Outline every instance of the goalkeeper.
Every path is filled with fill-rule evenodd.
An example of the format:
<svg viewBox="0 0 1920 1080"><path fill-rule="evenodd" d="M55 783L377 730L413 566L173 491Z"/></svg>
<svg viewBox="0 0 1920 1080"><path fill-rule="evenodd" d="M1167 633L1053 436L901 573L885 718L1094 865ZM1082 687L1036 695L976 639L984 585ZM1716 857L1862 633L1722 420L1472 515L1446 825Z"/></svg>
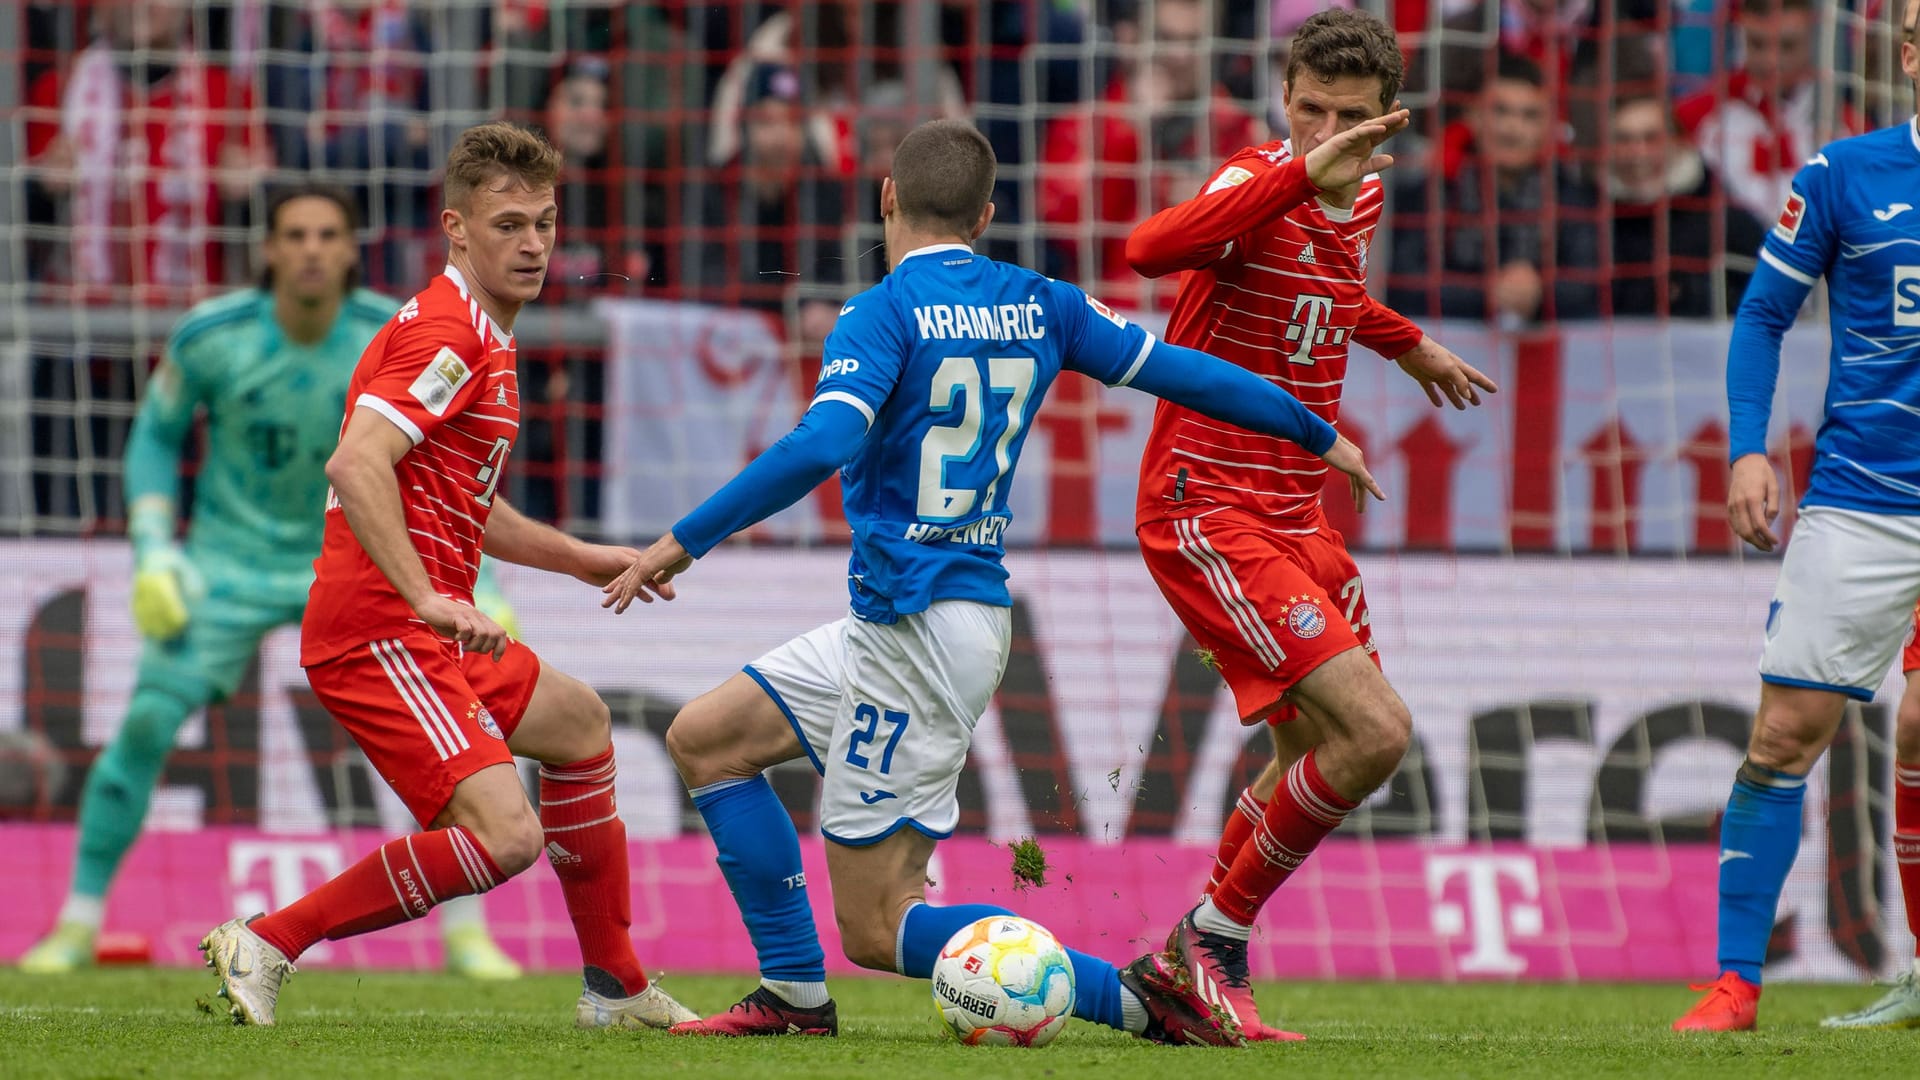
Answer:
<svg viewBox="0 0 1920 1080"><path fill-rule="evenodd" d="M232 695L265 635L282 626L299 625L321 540L327 489L323 468L338 440L348 383L363 349L400 305L357 286L358 254L351 197L331 187L301 186L282 191L269 204L262 287L234 292L195 306L176 325L129 436L124 462L129 531L136 558L132 613L144 641L135 688L123 725L88 773L80 807L78 851L69 894L53 931L21 958L22 971L59 974L90 962L109 885L142 827L152 794L181 724L202 707ZM520 968L491 941L476 897L441 907L448 969L477 978L514 978ZM205 409L206 441L185 548L176 543L180 451L200 408ZM490 616L517 637L513 620L483 564L478 599Z"/></svg>

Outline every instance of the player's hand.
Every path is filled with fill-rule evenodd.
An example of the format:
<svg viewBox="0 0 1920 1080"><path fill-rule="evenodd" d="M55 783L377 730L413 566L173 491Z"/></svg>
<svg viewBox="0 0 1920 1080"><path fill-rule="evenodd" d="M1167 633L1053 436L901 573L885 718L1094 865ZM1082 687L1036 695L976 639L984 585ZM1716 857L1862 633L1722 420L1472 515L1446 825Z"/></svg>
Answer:
<svg viewBox="0 0 1920 1080"><path fill-rule="evenodd" d="M1384 493L1366 467L1361 449L1342 434L1336 438L1336 443L1321 456L1330 466L1347 475L1357 511L1364 512L1368 493L1377 499L1384 501Z"/></svg>
<svg viewBox="0 0 1920 1080"><path fill-rule="evenodd" d="M1772 464L1765 454L1749 453L1733 462L1728 495L1728 513L1729 523L1737 535L1760 551L1773 552L1779 542L1768 526L1777 513L1779 501L1778 484Z"/></svg>
<svg viewBox="0 0 1920 1080"><path fill-rule="evenodd" d="M664 600L673 600L677 594L670 583L674 577L688 569L694 561L670 532L643 552L614 580L604 587L603 608L612 606L616 614L624 613L636 597L647 604L656 596Z"/></svg>
<svg viewBox="0 0 1920 1080"><path fill-rule="evenodd" d="M1457 410L1480 405L1479 389L1494 394L1499 389L1492 380L1429 337L1423 337L1419 344L1394 360L1400 368L1420 383L1434 406L1441 407L1450 401Z"/></svg>
<svg viewBox="0 0 1920 1080"><path fill-rule="evenodd" d="M474 594L474 606L500 626L510 639L518 640L522 637L515 610L504 594L496 588L486 587L485 583L491 578L482 577L483 584L476 587Z"/></svg>
<svg viewBox="0 0 1920 1080"><path fill-rule="evenodd" d="M1344 188L1359 183L1366 175L1387 170L1394 162L1392 155L1375 153L1376 148L1387 139L1405 129L1410 124L1410 113L1404 109L1398 109L1385 115L1355 126L1324 141L1306 155L1305 162L1309 180L1322 191Z"/></svg>
<svg viewBox="0 0 1920 1080"><path fill-rule="evenodd" d="M436 633L459 644L466 650L491 656L496 661L502 659L510 640L505 630L491 618L473 606L436 595L414 606L415 614Z"/></svg>
<svg viewBox="0 0 1920 1080"><path fill-rule="evenodd" d="M572 572L574 577L590 585L604 588L642 556L641 552L629 546L593 544L582 544L576 556L576 564Z"/></svg>
<svg viewBox="0 0 1920 1080"><path fill-rule="evenodd" d="M161 642L174 640L185 631L190 615L190 607L206 595L204 582L198 570L178 546L167 544L141 557L136 567L131 600L131 608L136 627L145 638Z"/></svg>

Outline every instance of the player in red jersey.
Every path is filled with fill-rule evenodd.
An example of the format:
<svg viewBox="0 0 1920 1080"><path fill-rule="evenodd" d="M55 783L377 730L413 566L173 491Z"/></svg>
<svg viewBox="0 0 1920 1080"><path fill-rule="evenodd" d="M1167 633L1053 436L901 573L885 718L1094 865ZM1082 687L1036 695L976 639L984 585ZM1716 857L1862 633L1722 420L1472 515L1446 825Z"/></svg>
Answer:
<svg viewBox="0 0 1920 1080"><path fill-rule="evenodd" d="M1237 1016L1249 1039L1297 1037L1260 1024L1248 980L1246 943L1259 908L1350 810L1394 773L1409 743L1411 716L1379 670L1358 569L1320 507L1326 466L1298 445L1226 426L1162 402L1143 459L1135 523L1147 568L1197 643L1214 657L1245 723L1270 721L1278 759L1242 794L1223 835L1209 896L1172 931L1168 955ZM1145 277L1186 270L1165 340L1222 356L1273 380L1336 425L1350 341L1391 358L1425 386L1434 404L1474 405L1495 384L1366 293L1367 252L1382 209L1382 185L1364 168L1335 173L1314 152L1335 134L1389 113L1402 80L1402 59L1392 30L1371 15L1335 9L1308 18L1294 39L1283 88L1292 141L1273 141L1230 157L1193 199L1149 217L1129 237L1127 259ZM1406 126L1400 113L1388 134ZM1392 164L1381 154L1372 169Z"/></svg>
<svg viewBox="0 0 1920 1080"><path fill-rule="evenodd" d="M273 1024L279 986L293 959L317 941L357 935L420 917L441 900L486 891L530 866L544 850L554 867L582 950L585 986L575 1012L578 1026L672 1025L695 1016L649 982L631 947L626 835L615 806L609 710L591 688L547 666L471 603L481 553L604 585L639 557L631 548L584 543L520 515L497 492L520 416L512 325L522 306L538 296L554 241L559 154L540 137L512 124L492 122L463 132L447 159L442 225L449 242L448 268L394 316L367 347L349 385L350 412L326 472L333 489L303 625L301 659L316 695L349 732L426 830L389 842L299 901L271 915L229 920L201 943L238 1023ZM530 807L513 764L515 754L542 761L539 811Z"/></svg>

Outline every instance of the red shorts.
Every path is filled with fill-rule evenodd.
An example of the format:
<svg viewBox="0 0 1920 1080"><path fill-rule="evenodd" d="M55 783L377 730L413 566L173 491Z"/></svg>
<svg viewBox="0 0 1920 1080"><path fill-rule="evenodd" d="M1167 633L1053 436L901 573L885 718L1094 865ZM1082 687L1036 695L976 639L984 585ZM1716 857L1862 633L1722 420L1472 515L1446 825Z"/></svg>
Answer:
<svg viewBox="0 0 1920 1080"><path fill-rule="evenodd" d="M1902 655L1902 674L1910 673L1920 669L1920 608L1916 608L1916 624L1909 629Z"/></svg>
<svg viewBox="0 0 1920 1080"><path fill-rule="evenodd" d="M1239 510L1218 507L1187 518L1164 519L1139 525L1138 538L1149 572L1197 644L1209 652L1235 698L1243 723L1291 721L1296 711L1282 699L1305 675L1338 654L1360 646L1379 664L1359 573L1339 534L1326 525L1307 535L1291 535Z"/></svg>
<svg viewBox="0 0 1920 1080"><path fill-rule="evenodd" d="M519 724L538 681L541 663L535 652L519 642L510 642L502 661L464 649L421 632L404 638L370 642L305 670L318 700L344 727L422 826L429 825L447 804L457 783L485 768L514 760L505 742Z"/></svg>

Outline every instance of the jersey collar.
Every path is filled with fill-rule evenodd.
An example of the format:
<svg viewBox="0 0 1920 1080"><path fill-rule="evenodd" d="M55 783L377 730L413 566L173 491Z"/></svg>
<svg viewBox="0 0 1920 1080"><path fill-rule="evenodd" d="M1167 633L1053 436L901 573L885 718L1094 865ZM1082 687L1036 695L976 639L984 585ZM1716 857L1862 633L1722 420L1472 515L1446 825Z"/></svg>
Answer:
<svg viewBox="0 0 1920 1080"><path fill-rule="evenodd" d="M901 259L902 263L917 256L947 252L962 252L973 254L971 247L965 244L957 243L946 243L920 247L907 252Z"/></svg>
<svg viewBox="0 0 1920 1080"><path fill-rule="evenodd" d="M472 300L467 284L461 272L450 263L445 266L443 273L457 289L463 299ZM483 308L477 308L480 315L486 319L494 338L502 344L510 346L513 342L513 335L500 326Z"/></svg>

